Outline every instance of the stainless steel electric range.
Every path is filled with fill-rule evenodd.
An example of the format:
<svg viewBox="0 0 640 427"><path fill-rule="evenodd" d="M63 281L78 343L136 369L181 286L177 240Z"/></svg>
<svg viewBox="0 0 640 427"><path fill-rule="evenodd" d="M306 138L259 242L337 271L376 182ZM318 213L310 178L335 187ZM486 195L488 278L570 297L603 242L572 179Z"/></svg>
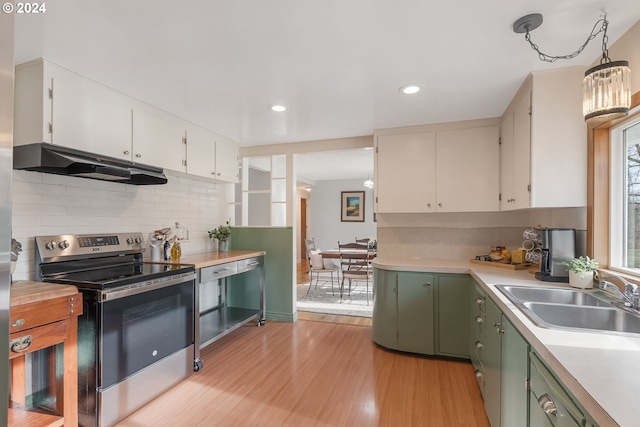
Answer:
<svg viewBox="0 0 640 427"><path fill-rule="evenodd" d="M79 319L78 329L79 401L79 424L84 427L104 427L114 424L194 372L195 356L194 329L195 273L194 266L143 262L144 239L141 233L109 233L103 234L36 236L36 280L76 285L83 294L84 313Z"/></svg>

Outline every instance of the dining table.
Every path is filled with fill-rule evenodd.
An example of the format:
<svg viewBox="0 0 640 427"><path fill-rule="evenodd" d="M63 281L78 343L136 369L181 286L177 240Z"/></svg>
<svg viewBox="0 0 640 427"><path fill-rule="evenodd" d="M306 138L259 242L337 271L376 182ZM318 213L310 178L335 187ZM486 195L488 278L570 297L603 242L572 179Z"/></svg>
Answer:
<svg viewBox="0 0 640 427"><path fill-rule="evenodd" d="M340 249L328 249L326 250L322 250L320 254L321 254L322 258L331 259L340 259ZM368 259L373 260L377 255L377 251L354 250L343 250L342 253L368 253Z"/></svg>

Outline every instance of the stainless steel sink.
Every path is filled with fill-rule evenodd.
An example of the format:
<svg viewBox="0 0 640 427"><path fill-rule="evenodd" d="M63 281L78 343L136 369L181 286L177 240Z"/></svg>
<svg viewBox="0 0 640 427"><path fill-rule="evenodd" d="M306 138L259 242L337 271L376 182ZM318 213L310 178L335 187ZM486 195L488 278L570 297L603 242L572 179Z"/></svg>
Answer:
<svg viewBox="0 0 640 427"><path fill-rule="evenodd" d="M602 291L596 290L590 291L545 287L532 287L504 285L495 286L516 305L529 319L539 326L554 329L564 329L627 334L640 334L640 314L625 309L619 308L619 304L612 303L612 298Z"/></svg>
<svg viewBox="0 0 640 427"><path fill-rule="evenodd" d="M628 333L640 333L640 317L614 307L609 308L601 307L576 306L556 304L534 303L524 303L523 305L547 327L557 326L562 327Z"/></svg>
<svg viewBox="0 0 640 427"><path fill-rule="evenodd" d="M588 292L576 290L544 287L524 287L503 285L496 286L508 297L515 303L524 302L535 302L561 304L595 306L612 306L609 302L603 300L595 297Z"/></svg>

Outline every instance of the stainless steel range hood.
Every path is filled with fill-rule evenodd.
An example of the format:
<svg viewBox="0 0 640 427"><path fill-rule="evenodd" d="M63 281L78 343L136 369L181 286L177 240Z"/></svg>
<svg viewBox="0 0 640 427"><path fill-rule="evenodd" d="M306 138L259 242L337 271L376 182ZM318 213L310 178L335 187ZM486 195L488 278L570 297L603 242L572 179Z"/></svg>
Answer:
<svg viewBox="0 0 640 427"><path fill-rule="evenodd" d="M133 162L118 159L45 143L35 143L26 145L15 146L13 156L13 169L72 176L136 185L152 185L167 184L167 179L161 168L138 164Z"/></svg>

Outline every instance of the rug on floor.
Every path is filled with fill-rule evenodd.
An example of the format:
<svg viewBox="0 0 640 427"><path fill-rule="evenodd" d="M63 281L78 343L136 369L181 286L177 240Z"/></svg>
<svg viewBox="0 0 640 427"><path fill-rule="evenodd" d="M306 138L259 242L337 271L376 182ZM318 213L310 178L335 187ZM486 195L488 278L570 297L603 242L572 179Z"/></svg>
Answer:
<svg viewBox="0 0 640 427"><path fill-rule="evenodd" d="M302 285L297 288L297 310L310 312L365 317L371 318L373 310L372 283L369 284L368 306L367 303L366 284L361 282L353 282L350 296L346 289L341 302L339 290L339 284L334 282L334 286L335 295L332 295L331 282L323 283L321 279L316 289L315 280L308 295L309 283Z"/></svg>

